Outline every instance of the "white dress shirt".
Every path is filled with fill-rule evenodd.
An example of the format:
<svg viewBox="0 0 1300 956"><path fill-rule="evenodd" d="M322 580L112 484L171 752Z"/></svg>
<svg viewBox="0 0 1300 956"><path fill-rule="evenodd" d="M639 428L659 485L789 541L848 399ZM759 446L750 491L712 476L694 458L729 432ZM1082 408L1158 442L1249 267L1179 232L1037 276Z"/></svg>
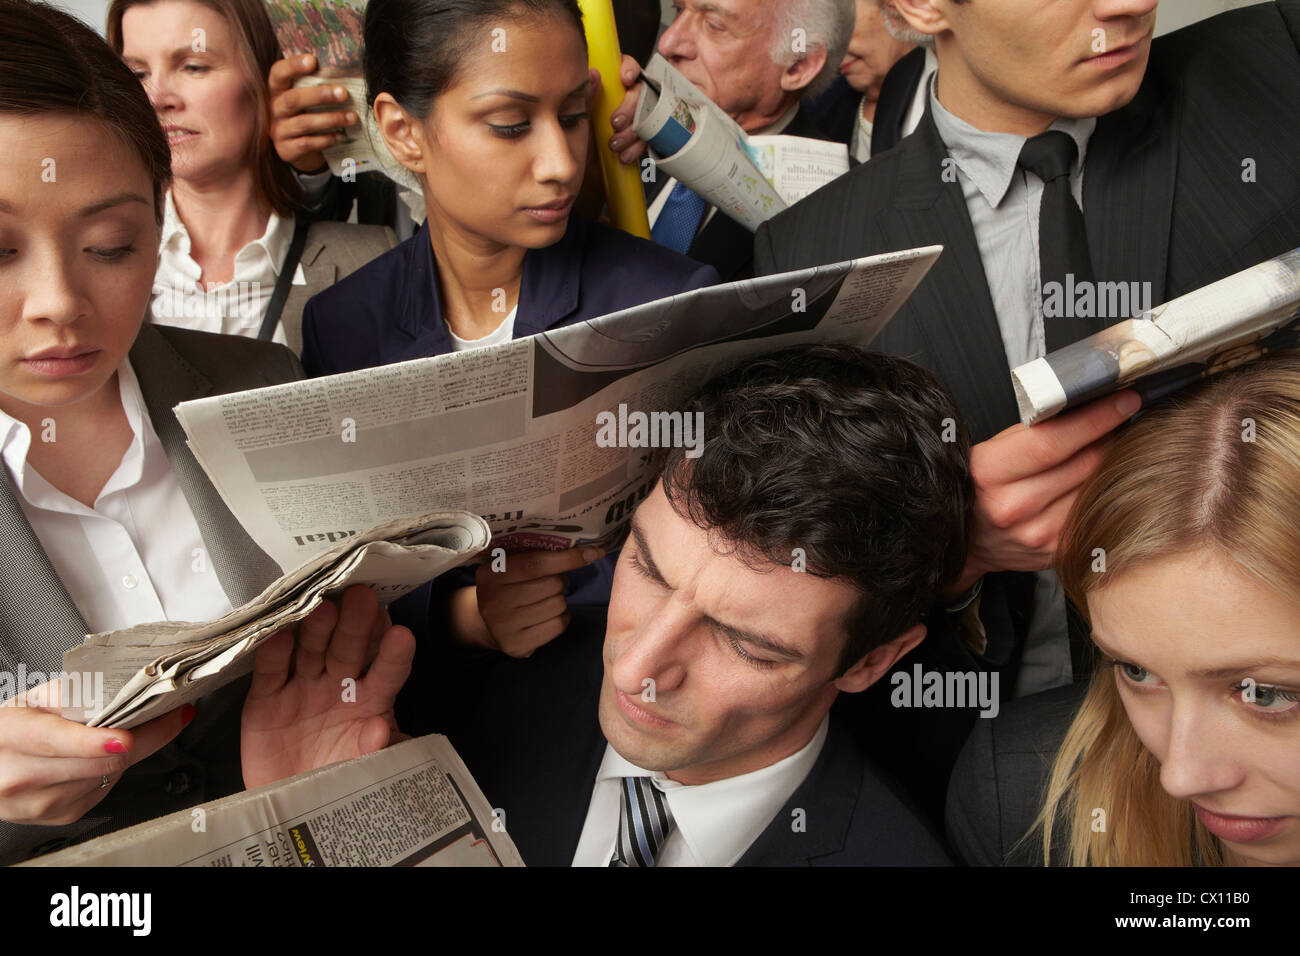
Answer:
<svg viewBox="0 0 1300 956"><path fill-rule="evenodd" d="M27 426L0 411L0 433L3 459L25 516L92 634L160 620L207 621L232 609L211 565L199 529L148 415L137 380L128 359L118 369L119 394L134 437L91 509L51 485L27 461L33 436ZM58 409L50 409L54 440L58 440Z"/></svg>
<svg viewBox="0 0 1300 956"><path fill-rule="evenodd" d="M477 339L463 339L456 335L448 323L447 328L453 351L461 351L494 345L512 340L517 311L517 304L495 329L484 336Z"/></svg>
<svg viewBox="0 0 1300 956"><path fill-rule="evenodd" d="M246 244L235 256L232 281L210 289L200 288L201 267L191 256L191 239L187 228L177 214L170 189L166 197L160 252L150 309L155 323L256 338L294 234L294 220L271 213L263 236ZM299 262L291 285L306 286L306 277ZM278 323L271 341L287 344L282 323Z"/></svg>
<svg viewBox="0 0 1300 956"><path fill-rule="evenodd" d="M664 795L676 825L657 855L655 866L702 866L725 867L735 865L776 816L810 772L822 749L829 728L826 716L807 745L789 756L757 771L691 787L671 780L662 772L652 773L629 763L608 744L596 780L572 866L608 866L614 852L621 811L621 779L627 776L649 776Z"/></svg>

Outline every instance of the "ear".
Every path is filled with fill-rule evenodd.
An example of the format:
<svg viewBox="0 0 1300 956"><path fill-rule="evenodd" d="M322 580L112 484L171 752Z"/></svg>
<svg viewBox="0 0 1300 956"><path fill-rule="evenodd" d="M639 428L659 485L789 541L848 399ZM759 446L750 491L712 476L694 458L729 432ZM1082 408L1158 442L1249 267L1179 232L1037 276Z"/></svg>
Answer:
<svg viewBox="0 0 1300 956"><path fill-rule="evenodd" d="M863 691L878 681L894 666L896 662L918 645L927 632L924 624L918 624L898 637L873 649L834 682L838 690L848 693L855 693Z"/></svg>
<svg viewBox="0 0 1300 956"><path fill-rule="evenodd" d="M826 62L826 49L819 45L812 47L786 67L781 76L781 88L787 92L797 92L808 86L819 74Z"/></svg>
<svg viewBox="0 0 1300 956"><path fill-rule="evenodd" d="M891 0L899 13L913 29L932 36L949 29L948 19L944 11L938 8L929 0Z"/></svg>
<svg viewBox="0 0 1300 956"><path fill-rule="evenodd" d="M389 93L383 92L376 97L373 106L376 125L389 151L400 164L418 175L425 173L425 154L426 148L423 125L417 120L408 115Z"/></svg>

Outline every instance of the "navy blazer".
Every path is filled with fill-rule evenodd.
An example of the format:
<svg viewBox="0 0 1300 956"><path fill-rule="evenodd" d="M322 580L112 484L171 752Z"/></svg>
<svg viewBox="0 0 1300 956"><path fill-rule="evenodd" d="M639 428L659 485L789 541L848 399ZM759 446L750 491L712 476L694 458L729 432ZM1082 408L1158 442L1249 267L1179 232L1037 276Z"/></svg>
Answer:
<svg viewBox="0 0 1300 956"><path fill-rule="evenodd" d="M452 350L440 298L427 221L414 236L311 299L303 312L303 364L308 376L316 377L442 354ZM513 337L518 339L719 282L717 271L648 241L571 214L564 237L551 246L526 252Z"/></svg>
<svg viewBox="0 0 1300 956"><path fill-rule="evenodd" d="M569 631L522 660L480 649L457 647L446 641L429 642L422 650L433 658L403 690L398 709L399 724L407 733L446 733L492 807L503 811L505 828L529 866L569 866L575 853L606 744L596 713L603 674L604 614L592 608L576 611ZM743 855L737 866L943 866L951 862L940 840L859 747L833 714L825 743L809 774Z"/></svg>
<svg viewBox="0 0 1300 956"><path fill-rule="evenodd" d="M451 352L451 342L442 309L428 221L414 236L311 299L303 313L303 365L309 376L328 375ZM525 337L720 282L716 270L625 232L571 215L564 235L556 244L526 252L513 337ZM451 589L473 584L472 571L459 568L440 579L435 590L423 587L394 606L394 614L418 634L426 628L430 601L441 602ZM569 604L607 604L615 560L611 554L595 564L570 572L567 594Z"/></svg>

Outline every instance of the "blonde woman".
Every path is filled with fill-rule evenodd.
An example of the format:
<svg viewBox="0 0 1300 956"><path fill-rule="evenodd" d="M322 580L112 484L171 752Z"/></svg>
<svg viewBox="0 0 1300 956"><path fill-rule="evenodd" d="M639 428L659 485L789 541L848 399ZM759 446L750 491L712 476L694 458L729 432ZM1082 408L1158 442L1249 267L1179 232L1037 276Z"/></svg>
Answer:
<svg viewBox="0 0 1300 956"><path fill-rule="evenodd" d="M981 722L954 770L948 809L949 836L966 862L1086 865L1300 865L1300 493L1300 355L1286 352L1217 376L1153 409L1120 436L1099 470L1083 488L1062 538L1058 571L1069 595L1087 617L1099 653L1097 666L1076 710L1080 692L1067 689L1020 701L996 722Z"/></svg>

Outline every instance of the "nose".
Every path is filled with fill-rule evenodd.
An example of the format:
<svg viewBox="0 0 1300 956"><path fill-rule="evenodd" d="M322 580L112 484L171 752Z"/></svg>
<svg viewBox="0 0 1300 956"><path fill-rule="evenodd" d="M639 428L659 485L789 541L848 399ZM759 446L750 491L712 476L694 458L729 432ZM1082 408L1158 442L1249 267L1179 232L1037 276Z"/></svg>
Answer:
<svg viewBox="0 0 1300 956"><path fill-rule="evenodd" d="M698 616L674 596L669 598L646 618L642 626L618 648L618 657L612 662L610 673L616 687L633 698L652 685L656 694L662 694L680 687L687 673L687 640L698 623Z"/></svg>
<svg viewBox="0 0 1300 956"><path fill-rule="evenodd" d="M658 51L666 60L694 58L695 48L691 32L690 20L692 16L691 12L683 10L673 21L661 36L658 43Z"/></svg>
<svg viewBox="0 0 1300 956"><path fill-rule="evenodd" d="M1144 18L1154 13L1157 9L1159 0L1097 0L1094 6L1094 14L1098 20L1104 21L1123 17Z"/></svg>
<svg viewBox="0 0 1300 956"><path fill-rule="evenodd" d="M556 120L538 124L535 142L537 149L534 159L535 178L540 183L555 183L565 185L572 183L585 160L585 140L583 140L584 153L580 156L575 154L573 145L570 141L569 131Z"/></svg>
<svg viewBox="0 0 1300 956"><path fill-rule="evenodd" d="M1160 780L1163 787L1170 796L1180 799L1191 799L1199 796L1230 791L1242 783L1245 775L1242 767L1236 759L1221 727L1216 726L1211 715L1198 703L1174 701L1171 707L1168 746L1161 768Z"/></svg>
<svg viewBox="0 0 1300 956"><path fill-rule="evenodd" d="M179 108L181 104L181 99L175 88L167 71L151 71L149 77L141 80L142 84L156 112L161 113Z"/></svg>
<svg viewBox="0 0 1300 956"><path fill-rule="evenodd" d="M84 292L77 277L78 273L62 255L53 251L45 253L34 250L33 268L23 275L23 319L30 322L49 322L61 326L70 325L89 316L91 309L90 299Z"/></svg>

